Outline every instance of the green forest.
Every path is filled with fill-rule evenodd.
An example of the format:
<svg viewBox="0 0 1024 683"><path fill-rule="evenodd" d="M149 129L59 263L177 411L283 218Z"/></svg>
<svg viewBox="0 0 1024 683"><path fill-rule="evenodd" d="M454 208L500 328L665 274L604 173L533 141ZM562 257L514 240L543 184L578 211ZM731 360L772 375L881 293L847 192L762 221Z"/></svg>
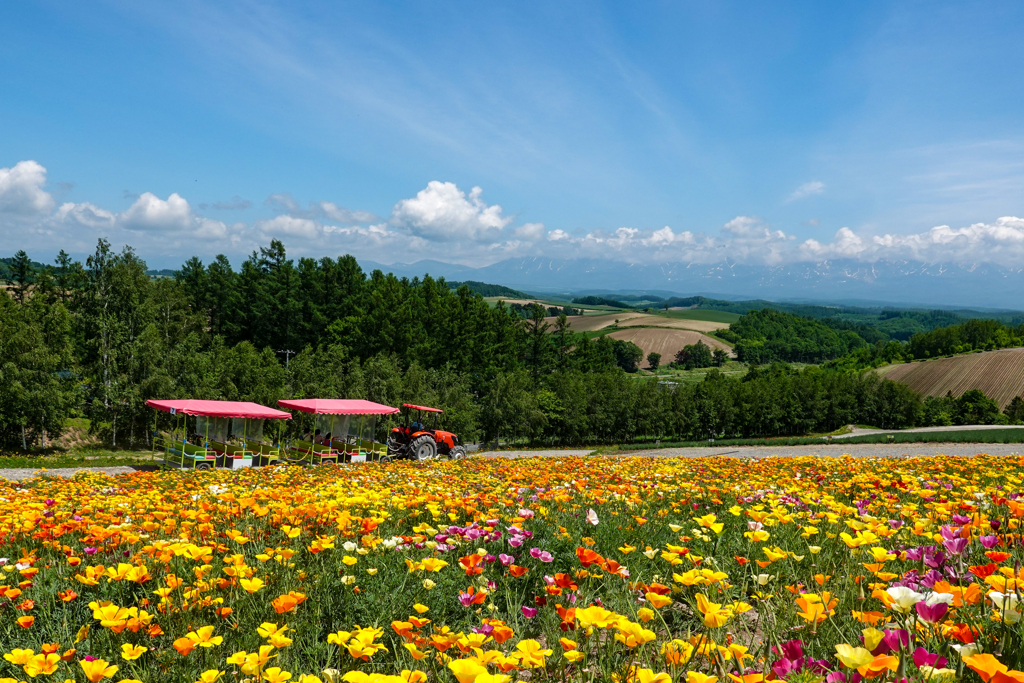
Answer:
<svg viewBox="0 0 1024 683"><path fill-rule="evenodd" d="M852 329L772 310L750 310L727 332L751 369L739 379L712 370L699 383L677 383L637 373L642 354L634 344L572 332L564 314L550 324L542 306L527 307L525 315L501 303L492 305L466 283L454 289L442 279L400 279L382 272L364 273L353 257L291 259L277 240L251 254L237 269L222 255L207 263L192 257L171 277L154 277L131 247L116 253L104 239L82 264L62 252L51 266L33 262L24 252L4 261L6 288L0 299L0 447L7 451L44 447L58 437L70 417L87 417L92 430L110 447L137 448L149 445L155 414L144 405L149 398L245 399L272 406L282 397L361 397L390 405L412 402L444 408L446 425L466 441L512 439L560 445L663 439L753 438L828 432L853 422L891 428L956 422L979 411L990 423L1009 419L987 406L921 398L903 386L835 360L895 344L901 352L918 347L880 339L873 344ZM1020 339L1020 328L981 326L987 338L971 320L942 335L935 348L948 348L949 339L969 339L972 346ZM795 370L785 362L819 363L833 358L832 365Z"/></svg>

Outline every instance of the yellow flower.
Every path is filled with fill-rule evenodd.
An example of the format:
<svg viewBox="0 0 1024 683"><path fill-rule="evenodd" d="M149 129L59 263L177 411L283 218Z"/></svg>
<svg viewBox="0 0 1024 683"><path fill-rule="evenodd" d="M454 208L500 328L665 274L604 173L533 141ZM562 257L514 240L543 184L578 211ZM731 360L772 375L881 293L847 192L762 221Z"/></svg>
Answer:
<svg viewBox="0 0 1024 683"><path fill-rule="evenodd" d="M213 683L226 673L215 669L210 669L201 673L199 678L195 683Z"/></svg>
<svg viewBox="0 0 1024 683"><path fill-rule="evenodd" d="M35 677L41 674L49 676L57 671L60 660L60 655L56 653L40 654L33 657L24 667L25 672L31 677Z"/></svg>
<svg viewBox="0 0 1024 683"><path fill-rule="evenodd" d="M448 667L457 679L459 683L473 683L479 675L487 672L487 668L472 660L464 659L454 660L448 663Z"/></svg>
<svg viewBox="0 0 1024 683"><path fill-rule="evenodd" d="M240 581L241 586L247 593L252 594L257 592L265 586L265 584L261 579L257 578L247 579L243 577Z"/></svg>
<svg viewBox="0 0 1024 683"><path fill-rule="evenodd" d="M708 675L694 671L688 671L687 674L686 683L715 683L719 680L717 677Z"/></svg>
<svg viewBox="0 0 1024 683"><path fill-rule="evenodd" d="M283 683L291 678L292 674L286 671L282 671L279 667L274 667L263 670L263 680L267 683Z"/></svg>
<svg viewBox="0 0 1024 683"><path fill-rule="evenodd" d="M419 614L423 614L429 611L431 608L419 603L413 604L413 609Z"/></svg>
<svg viewBox="0 0 1024 683"><path fill-rule="evenodd" d="M148 649L147 647L128 644L126 643L121 646L122 652L122 658L128 661L138 660Z"/></svg>
<svg viewBox="0 0 1024 683"><path fill-rule="evenodd" d="M630 683L671 683L672 679L666 672L656 673L649 669L633 668L630 672L629 679Z"/></svg>
<svg viewBox="0 0 1024 683"><path fill-rule="evenodd" d="M857 669L873 661L874 657L869 650L862 647L854 647L846 643L836 645L835 648L838 658L843 665L851 669Z"/></svg>
<svg viewBox="0 0 1024 683"><path fill-rule="evenodd" d="M22 666L28 663L34 656L34 651L29 649L13 649L10 653L4 655L4 659L17 666Z"/></svg>
<svg viewBox="0 0 1024 683"><path fill-rule="evenodd" d="M80 664L87 679L92 683L97 683L103 679L112 676L118 671L118 667L109 665L109 663L101 659L97 659L92 661L81 661Z"/></svg>
<svg viewBox="0 0 1024 683"><path fill-rule="evenodd" d="M223 636L213 636L214 626L204 626L194 631L186 634L186 637L198 646L207 648L219 645L223 642Z"/></svg>
<svg viewBox="0 0 1024 683"><path fill-rule="evenodd" d="M424 579L422 583L423 588L427 590L432 590L436 586L435 582L429 579Z"/></svg>
<svg viewBox="0 0 1024 683"><path fill-rule="evenodd" d="M527 668L537 668L545 665L545 657L552 655L552 649L541 649L540 643L532 638L520 641L517 645L515 654L519 659L521 665Z"/></svg>

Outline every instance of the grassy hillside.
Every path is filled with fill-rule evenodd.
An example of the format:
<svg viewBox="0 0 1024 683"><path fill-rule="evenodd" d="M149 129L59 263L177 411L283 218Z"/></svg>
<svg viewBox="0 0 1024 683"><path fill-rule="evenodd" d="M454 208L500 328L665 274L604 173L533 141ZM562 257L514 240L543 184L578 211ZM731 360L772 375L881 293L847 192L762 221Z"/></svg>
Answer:
<svg viewBox="0 0 1024 683"><path fill-rule="evenodd" d="M906 385L923 395L939 397L950 391L956 397L971 389L978 389L994 400L1003 410L1014 397L1024 395L1024 348L1005 349L881 367L878 372L887 378Z"/></svg>

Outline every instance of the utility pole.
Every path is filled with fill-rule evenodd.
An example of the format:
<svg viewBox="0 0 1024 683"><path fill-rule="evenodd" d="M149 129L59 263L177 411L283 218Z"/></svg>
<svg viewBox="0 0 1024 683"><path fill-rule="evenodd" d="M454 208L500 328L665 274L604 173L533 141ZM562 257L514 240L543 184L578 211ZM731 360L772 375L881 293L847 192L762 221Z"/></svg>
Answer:
<svg viewBox="0 0 1024 683"><path fill-rule="evenodd" d="M297 352L289 349L284 350L279 350L276 352L285 354L286 358L286 369L288 369L289 360L291 355L293 355Z"/></svg>

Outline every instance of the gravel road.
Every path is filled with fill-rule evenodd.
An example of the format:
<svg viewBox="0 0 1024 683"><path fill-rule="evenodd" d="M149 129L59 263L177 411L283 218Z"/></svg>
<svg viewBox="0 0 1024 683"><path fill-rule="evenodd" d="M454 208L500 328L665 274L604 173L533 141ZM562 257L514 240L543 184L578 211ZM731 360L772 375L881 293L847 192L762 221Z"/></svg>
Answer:
<svg viewBox="0 0 1024 683"><path fill-rule="evenodd" d="M671 448L637 451L622 451L622 454L655 457L667 457L686 456L695 457L721 455L758 458L777 456L799 456L816 455L824 457L840 457L847 454L857 457L933 456L937 455L958 456L971 456L979 454L986 454L995 456L1018 455L1024 452L1024 444L974 444L952 443L928 443L924 444L846 444L764 447L757 446L741 447L723 447Z"/></svg>
<svg viewBox="0 0 1024 683"><path fill-rule="evenodd" d="M68 478L82 472L89 472L113 475L128 473L135 471L132 467L121 466L105 467L62 468L52 469L14 468L0 469L0 478L16 481L28 479L39 476Z"/></svg>
<svg viewBox="0 0 1024 683"><path fill-rule="evenodd" d="M649 457L696 457L721 455L759 458L775 456L795 456L818 455L824 457L840 457L847 454L858 457L932 456L936 455L971 456L983 453L996 456L1018 455L1024 452L1024 444L974 444L952 443L929 443L925 444L841 444L802 446L761 447L757 446L737 447L707 447L671 448L615 452L616 457L632 456ZM525 450L513 451L484 452L479 455L510 458L539 457L568 457L589 455L593 450Z"/></svg>

